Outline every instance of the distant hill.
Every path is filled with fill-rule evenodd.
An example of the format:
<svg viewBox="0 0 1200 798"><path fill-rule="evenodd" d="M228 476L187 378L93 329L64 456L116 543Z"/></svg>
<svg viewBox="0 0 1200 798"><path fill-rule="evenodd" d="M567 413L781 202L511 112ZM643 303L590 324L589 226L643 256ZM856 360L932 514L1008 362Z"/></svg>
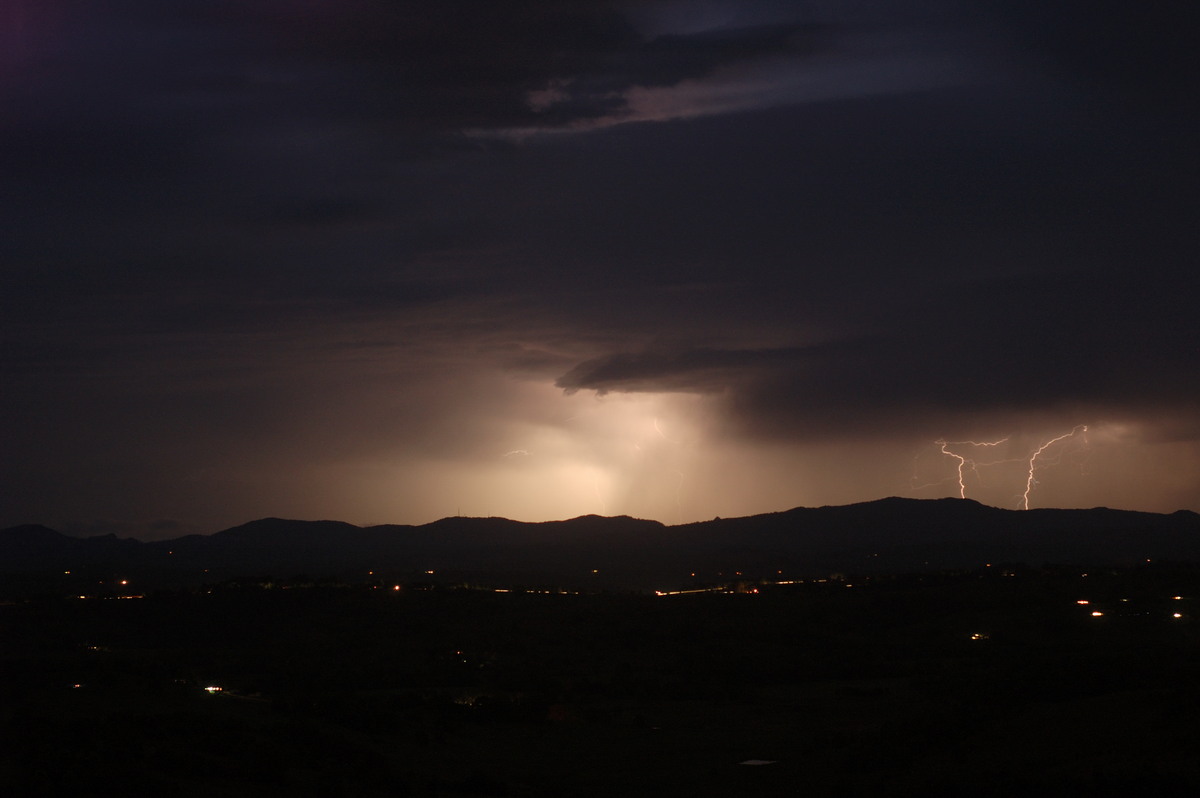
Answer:
<svg viewBox="0 0 1200 798"><path fill-rule="evenodd" d="M1088 510L1001 510L963 499L888 499L844 506L794 509L782 512L672 526L628 517L585 516L563 521L527 523L498 518L449 518L419 526L382 525L363 528L339 521L258 520L213 534L146 543L113 537L73 539L41 526L20 526L0 531L0 585L56 575L110 585L131 577L146 585L182 585L233 578L261 579L309 576L366 579L369 575L406 580L514 582L645 589L772 575L814 576L830 573L896 572L981 566L984 562L1126 564L1153 559L1200 561L1200 515L1186 510L1168 515L1096 508Z"/></svg>

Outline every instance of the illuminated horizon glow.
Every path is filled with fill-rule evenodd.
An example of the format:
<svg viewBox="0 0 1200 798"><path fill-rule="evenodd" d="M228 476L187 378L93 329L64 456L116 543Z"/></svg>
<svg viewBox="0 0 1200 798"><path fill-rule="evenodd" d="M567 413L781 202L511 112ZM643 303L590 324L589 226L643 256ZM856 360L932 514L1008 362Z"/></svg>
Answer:
<svg viewBox="0 0 1200 798"><path fill-rule="evenodd" d="M1030 457L1028 463L1028 471L1025 489L1022 499L1022 509L1029 510L1029 497L1036 481L1035 474L1037 461L1044 451L1057 442L1070 438L1081 432L1086 435L1088 429L1087 425L1078 425L1069 432L1044 442Z"/></svg>
<svg viewBox="0 0 1200 798"><path fill-rule="evenodd" d="M538 456L504 457L516 470L507 478L476 474L487 483L479 493L489 496L489 506L505 506L507 517L566 517L574 513L616 514L686 523L736 510L747 514L774 511L784 507L869 501L889 495L886 489L871 491L837 486L814 471L821 449L779 442L779 452L789 452L782 467L759 457L759 450L720 438L720 427L709 429L708 412L712 407L703 396L678 393L614 393L565 397L572 407L549 418L531 419L512 452L538 452ZM1033 449L1011 434L998 439L937 439L936 451L956 465L948 481L956 485L955 496L965 499L977 490L990 494L989 505L1013 507L1000 493L1017 498L1017 509L1029 509L1039 472L1053 463L1050 457L1056 444L1089 429L1079 424L1070 433L1036 438ZM780 503L748 508L747 483L772 470L779 472L773 487L758 494L762 498L781 494L779 487L791 483L794 492ZM744 467L746 481L728 471L731 455ZM1013 465L985 481L982 469L1000 467ZM909 490L932 488L941 482L918 485L914 477ZM856 450L861 457L872 457L869 447ZM536 484L540 489L531 493L527 486Z"/></svg>
<svg viewBox="0 0 1200 798"><path fill-rule="evenodd" d="M550 383L512 379L486 410L459 420L446 442L431 436L430 454L415 460L400 444L376 457L308 462L284 481L248 484L242 501L222 508L223 515L190 531L207 534L259 517L333 518L360 525L429 523L448 516L503 517L524 522L554 521L592 514L644 518L674 525L784 511L797 507L841 506L901 495L923 498L962 496L956 481L958 462L922 432L844 439L747 438L725 420L723 398L681 393L609 393L598 398L583 392L567 396ZM1120 417L1088 419L1087 449L1081 449L1081 436L1048 445L1035 460L1035 490L1029 494L1029 507L1083 508L1101 506L1157 513L1196 508L1194 474L1200 466L1200 444L1159 439L1159 429ZM996 508L1022 509L1031 453L1070 430L1070 419L1038 417L993 419L982 415L970 420L983 434L948 434L945 448L966 458L963 473L966 497ZM994 443L1007 432L1012 436L1003 444L977 448L962 443ZM1182 464L1175 472L1152 471L1165 461ZM968 471L974 459L982 481ZM923 455L914 448L924 438Z"/></svg>
<svg viewBox="0 0 1200 798"><path fill-rule="evenodd" d="M1145 440L1146 432L1120 419L1087 424L1087 450L1081 449L1082 427L1076 428L1074 441L1064 425L1056 431L1041 418L1003 437L947 436L929 444L912 479L896 484L897 468L913 458L912 438L863 439L848 446L845 442L776 440L748 443L723 426L720 403L699 395L678 393L610 393L597 398L583 393L565 397L558 391L544 390L534 383L515 384L526 399L522 421L502 425L486 451L441 460L435 468L397 472L404 487L385 508L372 510L373 521L390 521L403 512L419 523L461 512L466 515L486 514L533 522L565 519L591 514L645 518L671 524L703 521L716 517L740 517L806 506L839 506L899 495L969 498L997 508L1030 509L1040 505L1069 508L1104 506L1160 512L1186 507L1185 503L1162 501L1187 489L1183 478L1156 483L1162 494L1135 492L1129 475L1142 463L1159 462L1164 445ZM1086 455L1087 471L1071 469L1052 475L1056 463L1069 464ZM349 514L326 510L321 517L341 517ZM519 448L529 456L499 456ZM1174 447L1186 457L1192 451L1181 444ZM1035 481L1028 482L1031 458ZM359 483L360 497L370 490Z"/></svg>
<svg viewBox="0 0 1200 798"><path fill-rule="evenodd" d="M503 510L502 516L518 518L557 518L594 513L669 519L680 522L697 520L686 513L684 486L690 481L692 452L701 438L704 419L703 397L673 393L624 393L563 395L559 388L527 382L518 388L526 418L497 440L502 453L467 463L461 490L475 506Z"/></svg>

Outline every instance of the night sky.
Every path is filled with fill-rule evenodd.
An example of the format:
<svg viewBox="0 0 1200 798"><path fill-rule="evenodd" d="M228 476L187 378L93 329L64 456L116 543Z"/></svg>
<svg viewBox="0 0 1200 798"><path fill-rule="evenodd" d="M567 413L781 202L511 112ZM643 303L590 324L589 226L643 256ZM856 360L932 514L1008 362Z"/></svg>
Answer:
<svg viewBox="0 0 1200 798"><path fill-rule="evenodd" d="M74 533L169 538L268 516L414 524L456 514L536 521L596 513L682 522L895 496L973 498L996 507L1111 507L1149 511L1200 510L1200 375L1195 18L1192 2L648 0L430 0L9 0L0 7L0 369L0 525L36 522Z"/></svg>

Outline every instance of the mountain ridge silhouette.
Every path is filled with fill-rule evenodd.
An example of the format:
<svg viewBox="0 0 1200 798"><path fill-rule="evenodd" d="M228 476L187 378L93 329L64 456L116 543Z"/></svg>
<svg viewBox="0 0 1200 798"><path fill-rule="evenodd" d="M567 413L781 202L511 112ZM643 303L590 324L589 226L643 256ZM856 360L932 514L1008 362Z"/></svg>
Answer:
<svg viewBox="0 0 1200 798"><path fill-rule="evenodd" d="M73 538L35 524L0 530L0 574L28 574L49 571L141 573L162 584L265 575L307 574L337 576L388 572L404 578L522 580L566 584L646 588L677 585L692 580L788 574L930 570L981 566L985 562L1124 564L1156 559L1200 561L1200 514L1188 511L1165 514L1103 508L1006 510L959 498L917 499L892 497L847 505L795 508L777 512L672 525L649 519L588 515L547 522L525 522L502 518L449 517L421 525L357 525L333 520L258 519L210 534L147 542L107 535L99 538Z"/></svg>

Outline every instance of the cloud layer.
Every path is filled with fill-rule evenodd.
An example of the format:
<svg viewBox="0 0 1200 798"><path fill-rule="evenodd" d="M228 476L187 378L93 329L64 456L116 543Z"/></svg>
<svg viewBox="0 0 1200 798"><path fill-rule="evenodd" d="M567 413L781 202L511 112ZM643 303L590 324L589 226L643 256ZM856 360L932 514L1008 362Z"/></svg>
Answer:
<svg viewBox="0 0 1200 798"><path fill-rule="evenodd" d="M686 519L873 498L890 493L954 495L944 474L913 476L912 460L935 471L955 464L931 442L1012 435L1018 450L1087 423L1092 455L1039 481L1045 503L1200 509L1200 328L1196 315L1193 72L1185 67L1190 6L1026 3L844 4L802 2L272 2L52 2L7 4L0 64L0 205L7 227L0 241L5 524L31 521L145 533L162 520L204 530L269 514L381 522L423 521L463 509L534 519L603 511ZM994 467L995 502L1010 505L1023 475Z"/></svg>

